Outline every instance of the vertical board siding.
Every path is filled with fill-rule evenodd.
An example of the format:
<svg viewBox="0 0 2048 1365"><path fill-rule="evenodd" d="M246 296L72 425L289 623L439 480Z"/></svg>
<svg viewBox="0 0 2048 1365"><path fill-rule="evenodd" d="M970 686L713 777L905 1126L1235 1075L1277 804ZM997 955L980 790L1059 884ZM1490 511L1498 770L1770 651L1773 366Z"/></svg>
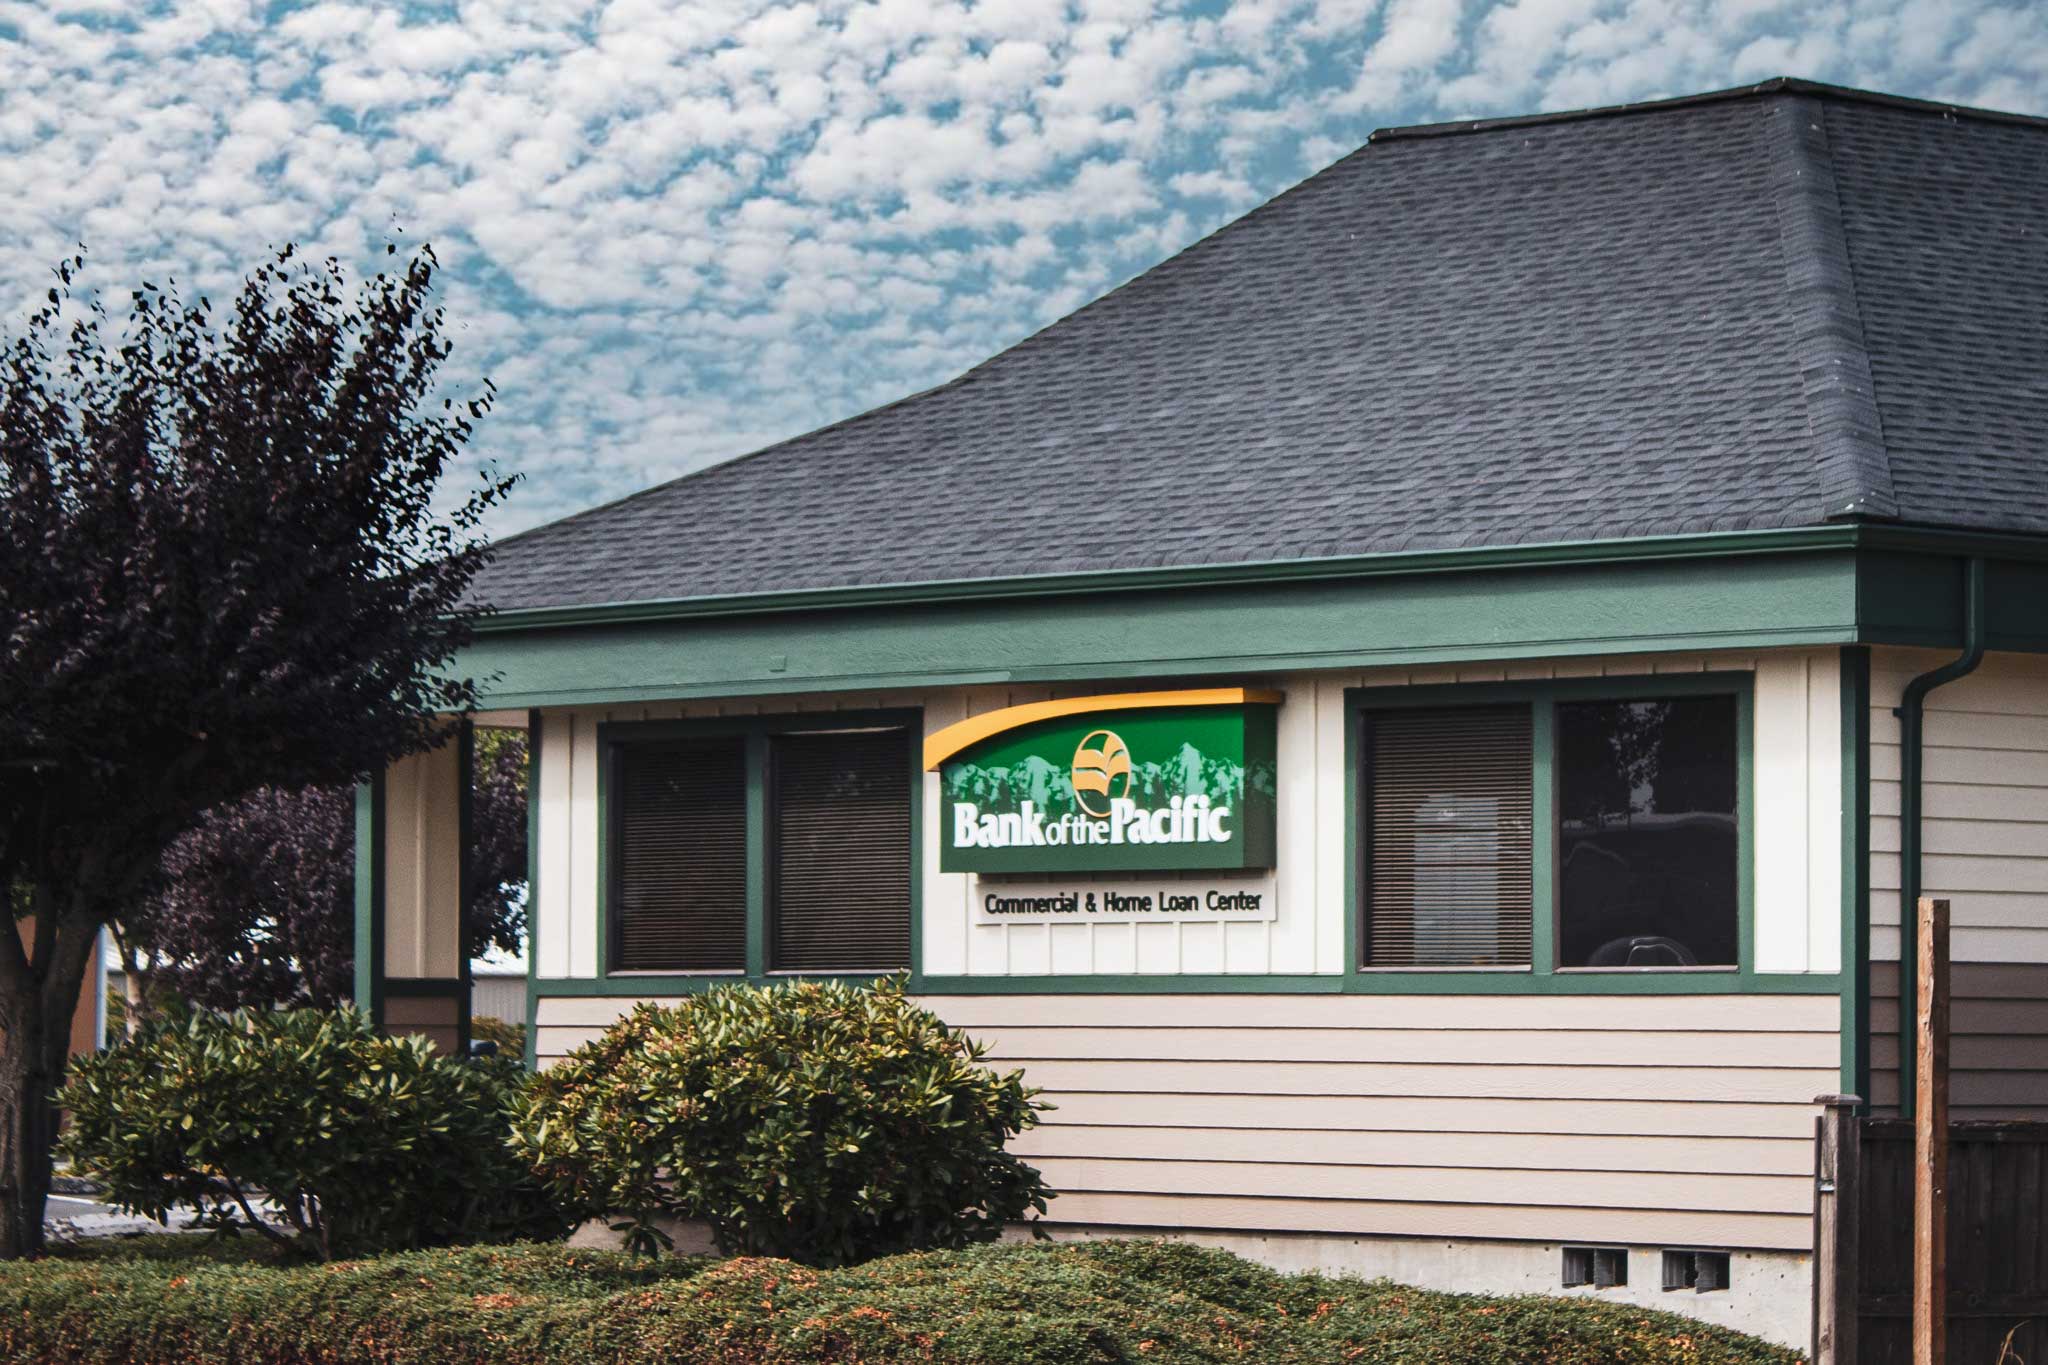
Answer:
<svg viewBox="0 0 2048 1365"><path fill-rule="evenodd" d="M460 948L460 746L451 742L392 764L385 781L385 938L384 969L387 977L452 979L461 973Z"/></svg>
<svg viewBox="0 0 2048 1365"><path fill-rule="evenodd" d="M991 1048L991 1064L1020 1067L1055 1108L1015 1145L1063 1195L1051 1208L1055 1220L1130 1226L1583 1240L1801 1251L1810 1245L1813 1097L1835 1088L1838 1006L1829 996L1503 997L1499 996L931 996L923 1002ZM537 1051L543 1064L592 1039L636 1002L586 997L541 1000Z"/></svg>
<svg viewBox="0 0 2048 1365"><path fill-rule="evenodd" d="M1991 653L1977 671L1928 695L1924 728L1922 892L1951 900L1955 1048L1951 1100L1955 1119L2048 1118L2048 856L2048 658ZM1896 1112L1898 1101L1898 993L1900 852L1900 727L1895 712L1909 679L1954 657L1952 651L1881 649L1873 653L1871 697L1871 1097L1878 1113Z"/></svg>

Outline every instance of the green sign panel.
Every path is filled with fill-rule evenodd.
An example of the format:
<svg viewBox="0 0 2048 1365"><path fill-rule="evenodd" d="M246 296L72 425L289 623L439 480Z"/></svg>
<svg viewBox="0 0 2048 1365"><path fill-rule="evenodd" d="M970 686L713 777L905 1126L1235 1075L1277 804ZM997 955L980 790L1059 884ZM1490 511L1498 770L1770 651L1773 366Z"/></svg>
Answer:
<svg viewBox="0 0 2048 1365"><path fill-rule="evenodd" d="M1055 873L1269 868L1274 860L1275 710L1269 703L1216 706L1175 706L1066 715L999 732L942 762L941 869L948 872Z"/></svg>

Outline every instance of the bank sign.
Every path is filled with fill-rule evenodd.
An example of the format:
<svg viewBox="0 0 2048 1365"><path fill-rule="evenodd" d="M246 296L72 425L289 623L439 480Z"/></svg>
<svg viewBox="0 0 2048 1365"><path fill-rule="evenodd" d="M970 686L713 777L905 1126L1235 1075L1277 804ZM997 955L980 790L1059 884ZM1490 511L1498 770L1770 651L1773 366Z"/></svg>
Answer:
<svg viewBox="0 0 2048 1365"><path fill-rule="evenodd" d="M1272 866L1274 841L1276 695L1231 688L1128 694L1030 704L975 717L930 736L926 763L941 775L941 869L948 872L1053 873L1255 869Z"/></svg>

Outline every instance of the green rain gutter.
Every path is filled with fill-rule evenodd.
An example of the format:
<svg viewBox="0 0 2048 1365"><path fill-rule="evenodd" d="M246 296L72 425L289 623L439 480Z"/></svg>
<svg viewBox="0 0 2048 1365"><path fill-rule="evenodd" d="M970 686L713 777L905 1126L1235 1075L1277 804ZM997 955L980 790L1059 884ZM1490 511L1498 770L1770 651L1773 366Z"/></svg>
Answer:
<svg viewBox="0 0 2048 1365"><path fill-rule="evenodd" d="M1917 905L1922 886L1922 800L1924 700L1935 689L1972 673L1981 663L1985 650L1985 561L1980 555L1967 559L1966 570L1963 652L1959 657L1909 681L1896 712L1901 728L1900 861L1898 1025L1899 1059L1899 1114L1911 1118L1915 1105L1917 1053L1917 1011L1914 1000L1918 977Z"/></svg>

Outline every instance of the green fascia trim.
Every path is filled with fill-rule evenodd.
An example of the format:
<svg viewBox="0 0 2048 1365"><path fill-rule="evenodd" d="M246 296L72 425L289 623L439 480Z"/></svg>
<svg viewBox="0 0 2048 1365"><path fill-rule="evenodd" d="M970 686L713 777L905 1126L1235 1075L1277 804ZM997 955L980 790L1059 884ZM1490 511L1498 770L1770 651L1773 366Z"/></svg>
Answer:
<svg viewBox="0 0 2048 1365"><path fill-rule="evenodd" d="M520 609L489 613L475 622L477 632L488 633L718 616L857 608L891 605L1152 590L1513 568L1767 554L1856 547L1862 527L1840 526L1485 547L1176 567L1025 575ZM2048 558L2048 546L2014 537L2039 549Z"/></svg>
<svg viewBox="0 0 2048 1365"><path fill-rule="evenodd" d="M1841 1048L1841 1093L1869 1099L1870 915L1869 860L1870 800L1870 648L1854 645L1842 650L1840 694L1842 759Z"/></svg>
<svg viewBox="0 0 2048 1365"><path fill-rule="evenodd" d="M382 1022L384 993L383 952L384 945L383 874L384 783L381 775L357 786L355 824L354 891L354 953L353 984L355 1005L378 1024Z"/></svg>
<svg viewBox="0 0 2048 1365"><path fill-rule="evenodd" d="M598 766L597 852L596 857L599 969L602 980L619 982L625 989L586 993L630 995L651 979L694 990L686 984L795 979L773 971L769 961L770 867L768 776L769 735L792 727L817 729L822 722L837 726L900 725L913 735L905 777L910 805L911 972L918 970L922 959L922 839L924 774L917 739L923 735L923 712L915 707L784 713L685 720L602 722L597 726ZM747 817L746 884L746 963L744 972L653 977L611 975L615 951L612 908L617 898L614 806L617 799L618 747L673 738L744 737ZM528 994L565 993L546 989L558 982L535 980ZM871 973L833 974L833 979L871 980ZM529 976L536 959L529 941Z"/></svg>
<svg viewBox="0 0 2048 1365"><path fill-rule="evenodd" d="M1429 985L1409 986L1406 981L1455 982L1457 993L1714 993L1718 990L1802 992L1839 989L1835 975L1753 973L1754 835L1753 673L1723 672L1531 680L1499 683L1460 683L1347 689L1344 727L1345 799L1344 883L1346 980L1365 983L1348 988L1397 993L1430 993ZM1735 968L1607 974L1557 969L1556 960L1560 929L1557 915L1554 708L1561 701L1627 697L1733 695L1737 703L1738 954ZM1532 823L1538 833L1533 846L1532 962L1525 971L1511 968L1482 972L1392 971L1361 966L1363 850L1358 846L1362 716L1366 710L1504 702L1528 702L1532 709ZM1718 986L1689 984L1701 979L1723 983Z"/></svg>
<svg viewBox="0 0 2048 1365"><path fill-rule="evenodd" d="M1113 600L1025 596L1008 601L880 605L862 611L735 615L486 634L474 640L453 665L464 676L491 680L484 707L591 704L1005 683L1242 677L1245 673L1576 655L1696 651L1853 643L1858 637L1857 557L1838 551L1558 565L1535 572L1509 570L1253 583L1121 595Z"/></svg>

